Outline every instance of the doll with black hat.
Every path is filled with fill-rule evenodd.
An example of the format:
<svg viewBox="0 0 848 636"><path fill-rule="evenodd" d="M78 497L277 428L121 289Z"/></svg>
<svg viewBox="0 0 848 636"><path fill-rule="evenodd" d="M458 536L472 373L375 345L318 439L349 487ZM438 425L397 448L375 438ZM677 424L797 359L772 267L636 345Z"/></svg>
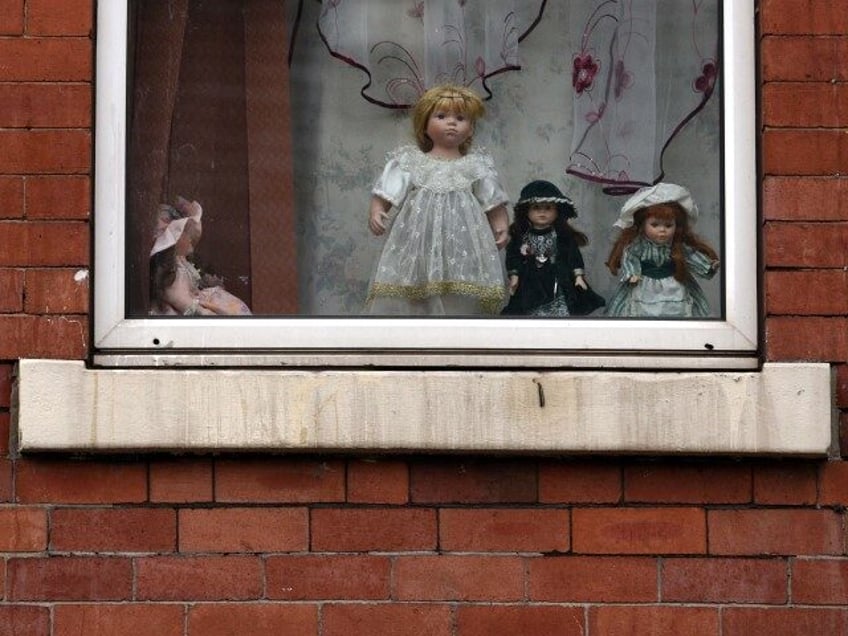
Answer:
<svg viewBox="0 0 848 636"><path fill-rule="evenodd" d="M591 289L585 279L584 262L579 248L589 243L586 235L570 226L569 220L578 216L573 202L549 181L537 180L526 185L521 191L519 200L514 207L514 220L509 229L510 239L506 249L506 262L510 300L502 313L506 315L559 316L586 315L605 304L605 300Z"/></svg>

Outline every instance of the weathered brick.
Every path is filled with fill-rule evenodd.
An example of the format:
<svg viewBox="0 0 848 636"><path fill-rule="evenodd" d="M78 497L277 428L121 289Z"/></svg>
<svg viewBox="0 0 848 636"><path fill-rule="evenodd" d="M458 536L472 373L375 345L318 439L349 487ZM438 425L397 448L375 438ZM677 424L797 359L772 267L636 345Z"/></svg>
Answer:
<svg viewBox="0 0 848 636"><path fill-rule="evenodd" d="M5 64L0 67L0 82L48 82L52 81L59 82L91 81L93 72L92 55L92 42L86 38L16 38L0 39L0 59L15 60L15 64Z"/></svg>
<svg viewBox="0 0 848 636"><path fill-rule="evenodd" d="M745 465L719 464L687 464L674 462L660 464L638 463L624 468L624 501L635 502L666 503L696 503L700 504L721 503L745 503L751 501L752 487L751 469Z"/></svg>
<svg viewBox="0 0 848 636"><path fill-rule="evenodd" d="M30 606L18 604L16 605L0 605L0 636L51 636L49 608L40 606Z"/></svg>
<svg viewBox="0 0 848 636"><path fill-rule="evenodd" d="M132 562L129 558L54 557L11 559L7 563L8 599L15 601L86 601L129 600L132 594Z"/></svg>
<svg viewBox="0 0 848 636"><path fill-rule="evenodd" d="M0 408L9 408L11 399L12 373L12 365L8 364L0 364Z"/></svg>
<svg viewBox="0 0 848 636"><path fill-rule="evenodd" d="M133 603L135 604L57 604L54 609L54 627L53 636L137 636L183 636L184 616L185 611L181 605Z"/></svg>
<svg viewBox="0 0 848 636"><path fill-rule="evenodd" d="M842 520L839 514L829 510L779 509L748 510L710 510L707 514L709 530L709 550L711 554L746 555L782 554L787 555L822 555L842 553Z"/></svg>
<svg viewBox="0 0 848 636"><path fill-rule="evenodd" d="M836 406L840 408L848 408L848 364L838 364L834 365L836 372Z"/></svg>
<svg viewBox="0 0 848 636"><path fill-rule="evenodd" d="M26 274L26 293L25 312L31 314L78 314L87 313L89 300L89 273L87 269L27 269Z"/></svg>
<svg viewBox="0 0 848 636"><path fill-rule="evenodd" d="M0 219L18 219L24 217L24 178L15 176L0 176Z"/></svg>
<svg viewBox="0 0 848 636"><path fill-rule="evenodd" d="M843 34L848 32L848 6L841 0L760 0L760 22L762 34Z"/></svg>
<svg viewBox="0 0 848 636"><path fill-rule="evenodd" d="M259 557L245 556L225 556L193 557L161 556L157 557L142 557L136 560L136 598L140 600L183 601L240 600L253 600L262 596L262 565Z"/></svg>
<svg viewBox="0 0 848 636"><path fill-rule="evenodd" d="M684 635L719 636L719 611L715 608L652 606L602 606L589 608L589 633L607 636L680 636Z"/></svg>
<svg viewBox="0 0 848 636"><path fill-rule="evenodd" d="M789 129L770 129L765 131L762 137L763 143L762 161L765 174L772 175L843 175L848 173L848 131L841 129L807 129L803 130Z"/></svg>
<svg viewBox="0 0 848 636"><path fill-rule="evenodd" d="M836 605L848 608L848 559L793 559L792 564L792 601L797 604L812 605Z"/></svg>
<svg viewBox="0 0 848 636"><path fill-rule="evenodd" d="M467 461L451 460L415 462L410 466L411 500L416 503L529 503L537 501L537 475L535 465L529 462L493 461L472 459Z"/></svg>
<svg viewBox="0 0 848 636"><path fill-rule="evenodd" d="M843 609L813 608L745 608L729 607L722 610L722 636L751 636L755 634L766 634L770 636L829 635L848 634L848 613Z"/></svg>
<svg viewBox="0 0 848 636"><path fill-rule="evenodd" d="M316 551L391 551L434 550L437 544L437 523L435 510L422 509L373 508L363 509L314 509L311 513L311 550Z"/></svg>
<svg viewBox="0 0 848 636"><path fill-rule="evenodd" d="M28 219L74 220L85 220L89 218L91 207L91 184L90 177L86 175L52 175L48 176L29 176L26 180L26 215Z"/></svg>
<svg viewBox="0 0 848 636"><path fill-rule="evenodd" d="M245 508L203 509L185 509L179 511L179 551L184 552L274 552L307 550L309 543L308 512L306 508L266 508L249 507Z"/></svg>
<svg viewBox="0 0 848 636"><path fill-rule="evenodd" d="M808 315L832 316L848 314L848 271L838 270L820 270L787 271L783 270L766 272L765 282L766 292L766 310L769 314Z"/></svg>
<svg viewBox="0 0 848 636"><path fill-rule="evenodd" d="M87 130L26 130L10 129L0 131L0 144L4 149L4 153L0 155L0 173L15 174L43 174L47 173L70 174L88 173L91 168L91 132ZM0 52L4 41L0 38Z"/></svg>
<svg viewBox="0 0 848 636"><path fill-rule="evenodd" d="M670 507L666 508L610 508L576 509L572 510L572 549L575 553L594 554L697 554L706 552L706 534L705 511L697 508Z"/></svg>
<svg viewBox="0 0 848 636"><path fill-rule="evenodd" d="M799 267L842 268L848 266L848 223L776 223L766 223L764 234L766 267Z"/></svg>
<svg viewBox="0 0 848 636"><path fill-rule="evenodd" d="M798 82L765 83L762 93L762 116L764 125L774 127L836 128L841 126L848 116L848 86L843 84Z"/></svg>
<svg viewBox="0 0 848 636"><path fill-rule="evenodd" d="M0 268L0 313L17 313L23 311L24 303L24 269Z"/></svg>
<svg viewBox="0 0 848 636"><path fill-rule="evenodd" d="M788 598L788 572L786 562L782 560L710 558L672 558L662 561L662 602L732 603L784 604Z"/></svg>
<svg viewBox="0 0 848 636"><path fill-rule="evenodd" d="M810 37L806 36L766 36L761 41L762 81L843 81L848 79L848 73L843 62L848 54L848 38L841 34L837 36Z"/></svg>
<svg viewBox="0 0 848 636"><path fill-rule="evenodd" d="M88 320L86 316L33 316L0 314L0 358L6 359L27 358L43 358L80 359L86 357L88 340Z"/></svg>
<svg viewBox="0 0 848 636"><path fill-rule="evenodd" d="M323 554L313 555L275 556L266 558L266 595L272 599L299 600L373 600L388 599L390 595L391 565L389 558L384 556Z"/></svg>
<svg viewBox="0 0 848 636"><path fill-rule="evenodd" d="M817 469L815 464L795 463L789 464L778 463L756 466L754 470L754 501L759 504L774 505L807 505L816 503L817 491Z"/></svg>
<svg viewBox="0 0 848 636"><path fill-rule="evenodd" d="M564 552L570 548L570 514L568 510L527 508L523 509L505 509L444 509L439 512L439 546L441 550L452 551Z"/></svg>
<svg viewBox="0 0 848 636"><path fill-rule="evenodd" d="M355 634L389 636L454 636L450 606L442 604L416 604L412 603L396 604L330 604L323 605L322 620L323 630L321 636L350 636Z"/></svg>
<svg viewBox="0 0 848 636"><path fill-rule="evenodd" d="M557 462L545 461L540 464L538 480L539 501L543 503L618 503L622 496L622 467L616 462L570 461Z"/></svg>
<svg viewBox="0 0 848 636"><path fill-rule="evenodd" d="M13 498L12 494L13 488L13 462L6 458L0 457L0 502L10 502Z"/></svg>
<svg viewBox="0 0 848 636"><path fill-rule="evenodd" d="M315 636L319 634L318 611L317 606L302 604L281 604L228 603L193 605L189 611L187 636L231 636L249 633L256 634L270 634L306 636ZM347 632L348 636L355 632Z"/></svg>
<svg viewBox="0 0 848 636"><path fill-rule="evenodd" d="M470 605L459 607L457 611L457 636L493 636L499 634L507 635L548 636L584 636L586 627L582 608L549 606L523 606L495 605L477 606Z"/></svg>
<svg viewBox="0 0 848 636"><path fill-rule="evenodd" d="M158 460L150 462L150 502L186 503L210 502L213 498L212 460L182 457L174 460Z"/></svg>
<svg viewBox="0 0 848 636"><path fill-rule="evenodd" d="M529 559L529 575L528 594L531 601L585 603L645 603L657 601L657 559L641 557L602 557L558 556Z"/></svg>
<svg viewBox="0 0 848 636"><path fill-rule="evenodd" d="M763 216L768 221L780 220L793 221L848 221L848 177L785 177L773 176L763 179Z"/></svg>
<svg viewBox="0 0 848 636"><path fill-rule="evenodd" d="M27 0L27 34L32 35L88 35L92 32L93 20L93 4L86 0L65 0L61 2L54 0Z"/></svg>
<svg viewBox="0 0 848 636"><path fill-rule="evenodd" d="M92 90L90 84L0 84L0 125L4 128L81 128L90 127L92 122Z"/></svg>
<svg viewBox="0 0 848 636"><path fill-rule="evenodd" d="M350 460L347 465L347 501L353 503L394 504L405 504L409 498L409 472L406 462L387 460Z"/></svg>
<svg viewBox="0 0 848 636"><path fill-rule="evenodd" d="M848 318L834 317L767 317L766 322L766 353L769 361L843 361L848 359Z"/></svg>
<svg viewBox="0 0 848 636"><path fill-rule="evenodd" d="M24 21L24 0L0 0L0 35L19 35L23 33Z"/></svg>
<svg viewBox="0 0 848 636"><path fill-rule="evenodd" d="M0 411L0 461L2 461L3 457L8 454L9 448L11 421L11 417L10 413ZM4 499L0 495L0 501L5 501L8 499ZM0 492L2 492L2 487L0 487Z"/></svg>
<svg viewBox="0 0 848 636"><path fill-rule="evenodd" d="M135 508L58 508L51 513L50 548L55 551L127 552L173 552L176 546L176 515L174 510Z"/></svg>
<svg viewBox="0 0 848 636"><path fill-rule="evenodd" d="M841 506L848 506L848 462L844 461L830 461L822 464L820 469L819 478L819 496L818 503L822 505Z"/></svg>
<svg viewBox="0 0 848 636"><path fill-rule="evenodd" d="M146 466L141 463L123 463L103 461L70 461L59 459L22 459L17 461L16 472L16 492L18 501L24 503L49 503L53 504L72 503L88 504L131 503L143 502L146 498Z"/></svg>
<svg viewBox="0 0 848 636"><path fill-rule="evenodd" d="M215 461L215 500L221 502L249 502L253 503L272 502L342 502L346 493L344 487L345 476L344 463L339 461L322 461L281 458L247 460L242 459L236 460L227 459Z"/></svg>
<svg viewBox="0 0 848 636"><path fill-rule="evenodd" d="M24 507L9 507L1 506L0 511L0 552L33 552L45 550L47 546L47 513L45 509Z"/></svg>
<svg viewBox="0 0 848 636"><path fill-rule="evenodd" d="M516 601L524 598L524 564L521 558L513 556L464 556L404 556L396 558L393 576L396 599L406 601L425 601L447 600L470 601Z"/></svg>
<svg viewBox="0 0 848 636"><path fill-rule="evenodd" d="M86 265L89 260L89 227L87 223L77 222L38 222L0 221L0 266L71 266Z"/></svg>

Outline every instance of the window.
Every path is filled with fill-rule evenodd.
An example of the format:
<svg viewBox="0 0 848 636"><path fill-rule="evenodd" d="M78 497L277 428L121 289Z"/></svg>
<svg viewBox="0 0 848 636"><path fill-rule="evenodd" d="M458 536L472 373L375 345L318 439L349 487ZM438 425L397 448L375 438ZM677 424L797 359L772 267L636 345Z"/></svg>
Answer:
<svg viewBox="0 0 848 636"><path fill-rule="evenodd" d="M721 273L703 286L711 309L707 317L686 320L609 318L600 311L584 317L552 318L485 316L431 317L361 315L381 243L366 231L370 188L389 150L408 139L409 115L385 105L378 72L343 63L354 59L347 34L332 31L332 11L345 3L224 0L220 2L120 0L98 5L95 209L95 362L109 366L165 364L461 366L753 368L757 366L756 203L753 5L726 1L695 3L686 21L671 22L677 2L637 2L651 17L628 15L630 30L605 30L597 24L624 23L621 2L517 3L533 11L516 27L522 70L503 73L484 60L472 71L487 79L471 86L481 94L493 93L473 141L491 152L511 201L531 179L547 179L567 191L579 210L574 225L590 237L583 253L589 283L606 299L618 283L603 264L614 239L612 225L625 198L618 189L659 179L687 185L703 213L696 229L720 253ZM152 221L160 203L172 203L178 194L203 205L203 255L234 297L246 300L254 315L238 317L150 316L148 287ZM608 138L596 134L609 120L619 96L632 89L636 103L653 103L630 127L650 129L651 149L622 165ZM650 74L603 56L609 43L625 36L644 40ZM421 3L373 2L367 32L384 29L390 7L414 21ZM659 124L669 77L684 83L693 102ZM668 65L687 51L702 75L681 80ZM406 31L393 26L387 32L403 44ZM335 24L351 24L350 15Z"/></svg>

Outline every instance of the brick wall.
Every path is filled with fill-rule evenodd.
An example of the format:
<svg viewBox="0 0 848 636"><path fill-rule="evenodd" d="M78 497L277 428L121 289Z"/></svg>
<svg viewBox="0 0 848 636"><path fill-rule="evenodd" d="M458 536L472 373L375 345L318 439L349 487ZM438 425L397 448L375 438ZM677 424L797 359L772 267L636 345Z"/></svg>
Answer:
<svg viewBox="0 0 848 636"><path fill-rule="evenodd" d="M17 457L8 444L13 364L20 357L83 358L87 349L91 143L92 9L90 0L0 0L0 333L0 636L222 635L226 634L491 636L495 635L698 636L848 634L848 519L848 463L842 461L415 457L373 458L230 456L200 457ZM766 356L770 360L819 360L834 363L843 445L848 450L848 199L848 94L848 4L841 0L761 0L759 16L761 29Z"/></svg>

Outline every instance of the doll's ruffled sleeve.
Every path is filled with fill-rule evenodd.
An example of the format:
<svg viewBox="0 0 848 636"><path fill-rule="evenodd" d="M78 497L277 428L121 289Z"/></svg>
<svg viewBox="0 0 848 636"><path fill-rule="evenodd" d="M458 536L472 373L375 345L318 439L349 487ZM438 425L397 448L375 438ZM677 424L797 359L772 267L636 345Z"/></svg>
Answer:
<svg viewBox="0 0 848 636"><path fill-rule="evenodd" d="M619 279L622 281L626 281L632 276L641 276L641 261L640 256L634 248L633 243L631 245L625 248L622 255L621 269Z"/></svg>
<svg viewBox="0 0 848 636"><path fill-rule="evenodd" d="M713 277L717 270L712 259L707 255L702 252L693 249L687 245L684 248L685 260L691 273L702 278L709 279Z"/></svg>
<svg viewBox="0 0 848 636"><path fill-rule="evenodd" d="M401 207L410 187L411 176L401 153L401 150L390 154L387 162L381 174L377 179L372 189L372 194L391 203L395 207Z"/></svg>
<svg viewBox="0 0 848 636"><path fill-rule="evenodd" d="M473 194L480 204L485 213L503 204L508 204L508 197L500 182L500 180L494 166L492 158L486 154L480 154L477 158L479 162L477 178L473 182Z"/></svg>

